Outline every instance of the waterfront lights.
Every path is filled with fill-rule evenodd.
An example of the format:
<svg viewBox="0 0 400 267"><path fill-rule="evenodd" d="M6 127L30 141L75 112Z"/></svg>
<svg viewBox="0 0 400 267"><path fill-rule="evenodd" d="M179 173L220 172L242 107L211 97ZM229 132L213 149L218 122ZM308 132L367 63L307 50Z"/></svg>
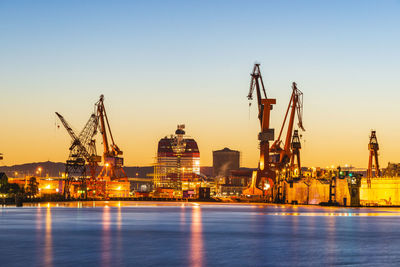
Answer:
<svg viewBox="0 0 400 267"><path fill-rule="evenodd" d="M270 184L266 183L264 185L264 190L268 190L270 188Z"/></svg>

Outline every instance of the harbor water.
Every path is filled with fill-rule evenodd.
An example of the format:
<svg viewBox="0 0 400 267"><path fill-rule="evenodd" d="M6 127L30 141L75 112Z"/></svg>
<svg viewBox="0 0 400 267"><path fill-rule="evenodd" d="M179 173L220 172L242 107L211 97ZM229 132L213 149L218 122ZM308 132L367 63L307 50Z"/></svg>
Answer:
<svg viewBox="0 0 400 267"><path fill-rule="evenodd" d="M22 208L12 207L0 207L0 244L1 266L308 266L361 265L368 266L387 265L398 266L400 262L400 208L354 208L253 204L172 203L162 202L104 202L45 203L26 205Z"/></svg>

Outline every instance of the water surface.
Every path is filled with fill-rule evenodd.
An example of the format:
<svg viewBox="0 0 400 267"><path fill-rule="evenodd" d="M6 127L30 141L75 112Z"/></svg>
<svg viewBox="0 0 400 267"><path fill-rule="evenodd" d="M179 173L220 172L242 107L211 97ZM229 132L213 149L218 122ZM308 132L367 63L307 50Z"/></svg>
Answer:
<svg viewBox="0 0 400 267"><path fill-rule="evenodd" d="M400 209L362 208L338 208L280 205L222 204L140 202L75 202L73 203L45 203L18 208L12 207L0 208L0 266L184 266L300 266L363 265L367 266L386 265L400 266Z"/></svg>

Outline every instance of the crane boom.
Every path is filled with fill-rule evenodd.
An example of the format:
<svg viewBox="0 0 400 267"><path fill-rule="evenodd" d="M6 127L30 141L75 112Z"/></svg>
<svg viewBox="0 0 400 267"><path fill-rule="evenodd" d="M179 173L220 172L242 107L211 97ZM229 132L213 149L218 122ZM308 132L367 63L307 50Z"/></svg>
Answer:
<svg viewBox="0 0 400 267"><path fill-rule="evenodd" d="M56 114L62 123L72 139L72 144L70 149L71 151L74 147L78 147L78 154L84 158L88 162L92 160L96 153L92 138L97 132L98 123L97 122L97 118L93 113L78 137L72 128L62 115L56 112Z"/></svg>
<svg viewBox="0 0 400 267"><path fill-rule="evenodd" d="M57 112L55 112L58 117L64 126L68 133L71 137L73 141L76 141L80 143L79 139L78 137L68 123L64 118L62 115Z"/></svg>

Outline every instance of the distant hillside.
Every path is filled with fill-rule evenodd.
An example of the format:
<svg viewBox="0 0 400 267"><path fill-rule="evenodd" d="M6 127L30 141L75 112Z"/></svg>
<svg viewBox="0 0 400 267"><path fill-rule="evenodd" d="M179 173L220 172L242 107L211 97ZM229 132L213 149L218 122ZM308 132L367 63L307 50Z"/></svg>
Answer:
<svg viewBox="0 0 400 267"><path fill-rule="evenodd" d="M0 171L6 173L8 177L14 177L16 172L19 173L15 176L19 177L39 175L35 173L38 171L39 167L42 168L41 176L46 177L47 175L52 177L56 177L61 176L61 173L65 171L65 163L57 162L52 162L49 161L45 162L39 162L22 164L18 165L8 166L4 166L0 167Z"/></svg>

